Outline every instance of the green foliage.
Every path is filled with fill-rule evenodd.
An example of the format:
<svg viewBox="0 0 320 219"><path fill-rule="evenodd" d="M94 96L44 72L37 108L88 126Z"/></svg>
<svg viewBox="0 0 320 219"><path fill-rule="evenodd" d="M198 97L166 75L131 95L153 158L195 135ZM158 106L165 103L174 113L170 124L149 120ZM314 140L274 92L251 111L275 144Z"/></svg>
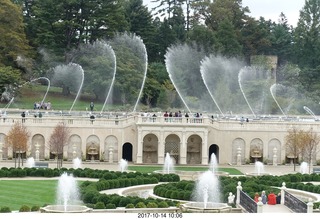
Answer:
<svg viewBox="0 0 320 219"><path fill-rule="evenodd" d="M148 208L158 208L158 205L154 202L150 202L145 206Z"/></svg>
<svg viewBox="0 0 320 219"><path fill-rule="evenodd" d="M135 208L134 204L130 203L126 205L125 208Z"/></svg>
<svg viewBox="0 0 320 219"><path fill-rule="evenodd" d="M0 208L0 213L10 213L11 211L11 209L9 207L5 206L4 206Z"/></svg>
<svg viewBox="0 0 320 219"><path fill-rule="evenodd" d="M36 205L33 205L31 208L32 213L33 212L38 211L40 210L40 206Z"/></svg>
<svg viewBox="0 0 320 219"><path fill-rule="evenodd" d="M135 208L146 208L146 204L145 206L144 202L138 202L135 206Z"/></svg>
<svg viewBox="0 0 320 219"><path fill-rule="evenodd" d="M116 205L111 203L108 204L107 203L105 208L108 209L116 209Z"/></svg>
<svg viewBox="0 0 320 219"><path fill-rule="evenodd" d="M161 201L158 203L158 207L161 208L168 208L169 207L167 202L163 201Z"/></svg>
<svg viewBox="0 0 320 219"><path fill-rule="evenodd" d="M106 207L104 203L105 202L98 202L94 205L94 209L105 209Z"/></svg>
<svg viewBox="0 0 320 219"><path fill-rule="evenodd" d="M31 210L29 206L25 205L24 205L20 207L19 212L30 212Z"/></svg>

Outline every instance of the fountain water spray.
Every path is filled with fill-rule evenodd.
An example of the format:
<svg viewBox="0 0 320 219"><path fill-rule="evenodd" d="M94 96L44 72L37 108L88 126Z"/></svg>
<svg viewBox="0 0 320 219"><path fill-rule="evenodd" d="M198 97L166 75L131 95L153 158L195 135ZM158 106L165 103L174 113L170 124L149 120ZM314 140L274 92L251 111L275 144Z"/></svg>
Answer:
<svg viewBox="0 0 320 219"><path fill-rule="evenodd" d="M256 161L255 164L255 174L260 175L264 174L264 164L262 162L258 161Z"/></svg>
<svg viewBox="0 0 320 219"><path fill-rule="evenodd" d="M71 175L66 174L68 173L63 173L59 178L57 192L57 204L59 205L63 205L64 211L67 211L68 206L78 204L80 201L80 195L76 179Z"/></svg>
<svg viewBox="0 0 320 219"><path fill-rule="evenodd" d="M123 34L118 34L111 40L107 42L110 44L115 52L118 61L117 62L120 66L124 60L124 59L132 64L130 69L132 70L128 73L128 77L133 77L134 79L130 85L130 91L128 85L122 82L122 92L124 93L126 104L133 104L133 112L135 112L140 101L142 94L146 78L147 68L148 63L147 54L146 48L141 38L134 34L128 33L121 33ZM135 98L134 94L138 94L137 98ZM134 103L130 102L134 100ZM117 76L115 80L117 81Z"/></svg>
<svg viewBox="0 0 320 219"><path fill-rule="evenodd" d="M309 166L307 162L302 162L300 165L300 173L303 174L308 174L309 172Z"/></svg>
<svg viewBox="0 0 320 219"><path fill-rule="evenodd" d="M128 166L128 161L124 159L121 159L119 163L119 168L121 172L125 172L127 170Z"/></svg>
<svg viewBox="0 0 320 219"><path fill-rule="evenodd" d="M273 84L270 88L270 92L272 96L278 107L281 111L284 116L287 117L287 116L282 109L277 100L275 96L275 91L274 91L277 85L278 84Z"/></svg>
<svg viewBox="0 0 320 219"><path fill-rule="evenodd" d="M27 158L27 162L26 160L27 167L31 168L34 167L35 167L35 159L32 157Z"/></svg>
<svg viewBox="0 0 320 219"><path fill-rule="evenodd" d="M174 164L173 157L172 159L170 155L167 151L165 158L163 169L163 171L165 174L169 174L174 172Z"/></svg>
<svg viewBox="0 0 320 219"><path fill-rule="evenodd" d="M243 97L244 97L247 104L250 109L250 110L254 117L256 117L256 116L246 96L242 86L242 76L247 69L247 67L242 68L239 72L238 77L238 82L240 87L241 93L242 91Z"/></svg>
<svg viewBox="0 0 320 219"><path fill-rule="evenodd" d="M70 62L68 65L60 65L55 67L53 71L55 72L54 76L53 81L57 81L61 83L64 83L67 87L71 87L75 85L79 84L79 76L81 77L80 80L80 84L78 88L74 88L78 90L75 98L69 111L69 115L70 114L81 92L82 86L83 86L84 76L84 72L81 66L78 64Z"/></svg>
<svg viewBox="0 0 320 219"><path fill-rule="evenodd" d="M179 45L174 45L167 49L165 56L165 61L166 67L169 77L175 88L179 96L187 110L190 114L192 111L199 112L206 111L210 113L215 106L213 102L208 100L210 96L206 87L203 82L203 80L198 80L201 78L200 65L201 61L205 57L205 53L202 49L191 45L185 44Z"/></svg>
<svg viewBox="0 0 320 219"><path fill-rule="evenodd" d="M82 163L81 158L80 160L77 156L77 158L74 158L73 161L73 168L75 169L82 168Z"/></svg>
<svg viewBox="0 0 320 219"><path fill-rule="evenodd" d="M307 112L312 116L313 116L314 119L317 120L317 117L316 116L311 109L310 110L307 106L303 106L303 109Z"/></svg>
<svg viewBox="0 0 320 219"><path fill-rule="evenodd" d="M208 203L220 203L220 185L219 180L215 173L209 170L200 175L196 183L195 189L192 196L195 201L203 203L203 208L207 208Z"/></svg>

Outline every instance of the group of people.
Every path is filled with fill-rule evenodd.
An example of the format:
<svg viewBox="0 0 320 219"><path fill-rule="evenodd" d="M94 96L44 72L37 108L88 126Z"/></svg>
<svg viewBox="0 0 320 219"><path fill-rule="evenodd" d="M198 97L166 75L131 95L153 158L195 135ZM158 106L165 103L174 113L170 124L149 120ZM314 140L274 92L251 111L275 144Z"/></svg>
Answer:
<svg viewBox="0 0 320 219"><path fill-rule="evenodd" d="M35 102L34 105L34 110L41 109L50 110L51 108L51 102L49 101L47 102Z"/></svg>
<svg viewBox="0 0 320 219"><path fill-rule="evenodd" d="M281 193L278 193L278 195L275 195L272 191L268 194L270 195L266 195L265 191L262 191L261 196L261 201L263 204L267 204L271 205L280 204L281 202ZM254 200L257 204L258 202L260 197L259 193L255 193Z"/></svg>

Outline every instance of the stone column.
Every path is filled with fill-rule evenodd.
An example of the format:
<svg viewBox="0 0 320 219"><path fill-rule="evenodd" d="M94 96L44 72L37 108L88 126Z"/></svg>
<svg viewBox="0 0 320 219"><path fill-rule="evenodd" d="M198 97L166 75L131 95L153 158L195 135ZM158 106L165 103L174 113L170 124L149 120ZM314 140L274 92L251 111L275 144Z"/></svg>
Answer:
<svg viewBox="0 0 320 219"><path fill-rule="evenodd" d="M160 135L158 143L158 164L164 164L165 157L164 153L165 149L165 145L164 132L162 128L160 131Z"/></svg>
<svg viewBox="0 0 320 219"><path fill-rule="evenodd" d="M186 141L187 143L186 139L186 135L185 131L182 131L182 141L180 147L181 145L180 150L180 164L187 164L186 158L187 156L187 150L186 143L187 145Z"/></svg>
<svg viewBox="0 0 320 219"><path fill-rule="evenodd" d="M201 164L209 165L208 164L208 131L204 131L204 134L202 144L202 160Z"/></svg>
<svg viewBox="0 0 320 219"><path fill-rule="evenodd" d="M241 183L239 180L237 188L236 203L238 206L240 203L240 192L242 189Z"/></svg>
<svg viewBox="0 0 320 219"><path fill-rule="evenodd" d="M260 197L258 198L257 209L257 213L263 213L263 208L262 197Z"/></svg>
<svg viewBox="0 0 320 219"><path fill-rule="evenodd" d="M142 158L143 154L143 145L142 132L140 129L138 132L138 140L137 155L137 164L142 164L143 162Z"/></svg>
<svg viewBox="0 0 320 219"><path fill-rule="evenodd" d="M286 183L284 182L282 183L281 192L281 197L280 204L282 204L283 206L285 199L285 195Z"/></svg>
<svg viewBox="0 0 320 219"><path fill-rule="evenodd" d="M307 208L307 213L313 213L313 204L314 206L312 198L310 198L308 199Z"/></svg>
<svg viewBox="0 0 320 219"><path fill-rule="evenodd" d="M273 166L277 166L277 149L278 148L274 147L273 152Z"/></svg>

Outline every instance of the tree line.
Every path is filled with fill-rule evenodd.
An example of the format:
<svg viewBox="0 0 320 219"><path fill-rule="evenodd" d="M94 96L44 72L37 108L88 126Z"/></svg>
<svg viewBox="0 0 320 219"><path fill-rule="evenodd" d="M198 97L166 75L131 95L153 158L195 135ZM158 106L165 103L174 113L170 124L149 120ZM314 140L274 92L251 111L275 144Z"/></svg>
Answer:
<svg viewBox="0 0 320 219"><path fill-rule="evenodd" d="M250 8L242 6L242 0L154 0L157 6L151 10L139 0L0 0L0 93L9 93L24 82L37 77L47 76L49 69L54 67L58 63L68 63L70 51L81 48L84 44L94 43L98 40L110 40L119 33L134 33L142 39L148 53L148 72L141 102L148 107L167 109L169 107L179 107L179 98L169 78L164 61L164 57L168 48L173 45L180 43L184 43L201 46L209 54L217 54L227 57L235 57L245 61L249 66L252 56L261 55L273 55L278 57L277 70L277 81L286 84L293 84L300 89L308 90L309 95L319 103L320 51L320 0L306 0L300 11L299 19L296 28L290 25L284 13L279 14L278 22L267 20L263 17L256 19L250 15ZM134 77L126 77L126 72L130 72L135 59L129 59L121 65L123 81L134 80ZM85 87L87 92L94 94L94 88L100 85L87 83ZM1 101L9 101L4 94Z"/></svg>

